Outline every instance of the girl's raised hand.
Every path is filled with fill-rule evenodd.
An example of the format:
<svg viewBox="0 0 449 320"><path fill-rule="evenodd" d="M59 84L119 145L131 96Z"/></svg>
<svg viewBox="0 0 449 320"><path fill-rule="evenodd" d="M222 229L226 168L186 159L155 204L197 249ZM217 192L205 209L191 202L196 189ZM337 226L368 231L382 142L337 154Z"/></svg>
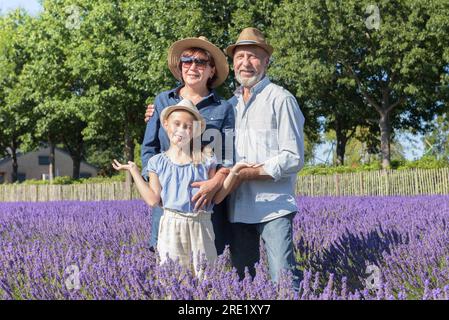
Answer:
<svg viewBox="0 0 449 320"><path fill-rule="evenodd" d="M238 172L239 171L242 169L247 168L257 168L263 166L263 163L259 164L250 163L242 162L238 162L234 165L233 170L234 170Z"/></svg>
<svg viewBox="0 0 449 320"><path fill-rule="evenodd" d="M130 171L134 169L137 169L137 165L134 162L128 161L128 164L122 164L115 159L113 159L113 161L112 165L115 170L128 170Z"/></svg>

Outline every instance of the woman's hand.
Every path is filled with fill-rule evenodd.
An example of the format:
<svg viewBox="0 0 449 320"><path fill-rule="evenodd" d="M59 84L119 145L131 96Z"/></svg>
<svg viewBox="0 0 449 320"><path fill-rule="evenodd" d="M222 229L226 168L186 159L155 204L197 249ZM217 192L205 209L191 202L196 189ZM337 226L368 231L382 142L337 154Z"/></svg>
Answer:
<svg viewBox="0 0 449 320"><path fill-rule="evenodd" d="M137 166L134 162L130 161L128 161L128 164L122 164L115 159L113 159L113 161L112 165L114 169L119 171L122 170L127 170L131 172L131 171L136 170L138 171L138 167Z"/></svg>

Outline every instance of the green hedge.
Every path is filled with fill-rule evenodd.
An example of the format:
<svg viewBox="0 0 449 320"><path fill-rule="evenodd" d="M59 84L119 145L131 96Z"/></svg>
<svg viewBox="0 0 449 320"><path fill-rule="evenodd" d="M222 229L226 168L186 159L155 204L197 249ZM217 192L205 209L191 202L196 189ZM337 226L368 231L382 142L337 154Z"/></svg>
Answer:
<svg viewBox="0 0 449 320"><path fill-rule="evenodd" d="M58 176L53 180L53 184L61 185L80 184L84 184L86 183L91 184L97 183L120 182L125 182L125 174L123 173L109 177L102 177L100 176L91 178L73 179L68 176ZM38 180L31 179L23 182L20 184L29 185L43 185L50 184L50 181Z"/></svg>
<svg viewBox="0 0 449 320"><path fill-rule="evenodd" d="M299 173L300 176L313 175L330 175L338 173L349 173L380 170L382 169L380 162L376 162L368 165L338 166L328 166L324 165L306 166ZM395 160L391 161L391 169L396 170L423 169L435 169L449 167L449 160L438 160L432 157L424 157L415 161L399 161ZM98 177L82 179L73 179L67 176L57 177L54 179L53 184L60 184L62 185L73 184L94 183L125 182L125 172L120 172L120 173L111 177ZM27 185L42 185L49 184L49 181L37 180L27 180L21 183Z"/></svg>
<svg viewBox="0 0 449 320"><path fill-rule="evenodd" d="M328 166L324 165L310 166L306 166L300 171L299 175L303 176L308 175L329 175L339 173L350 173L368 171L379 170L383 169L380 162L376 162L368 165L340 166ZM391 169L396 170L423 169L435 169L449 167L449 160L438 160L432 157L424 157L420 159L413 161L399 161L395 160L391 161Z"/></svg>
<svg viewBox="0 0 449 320"><path fill-rule="evenodd" d="M299 173L300 176L313 175L329 175L339 173L348 173L366 171L373 171L381 169L381 165L377 163L374 163L369 165L349 166L329 166L323 165L309 166L305 166Z"/></svg>

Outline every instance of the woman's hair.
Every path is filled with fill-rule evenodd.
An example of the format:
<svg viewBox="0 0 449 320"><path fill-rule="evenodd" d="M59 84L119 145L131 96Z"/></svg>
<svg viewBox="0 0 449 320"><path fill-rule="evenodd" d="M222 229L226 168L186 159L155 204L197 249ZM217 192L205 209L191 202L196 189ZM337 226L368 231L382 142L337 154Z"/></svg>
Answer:
<svg viewBox="0 0 449 320"><path fill-rule="evenodd" d="M192 47L192 48L187 49L182 52L181 57L184 56L192 56L198 53L202 53L202 54L206 55L207 59L208 60L211 67L215 67L215 62L213 57L208 51L201 48ZM215 72L212 78L208 79L207 84L208 87L210 88L212 84L216 79L217 77L216 72ZM182 62L180 61L179 60L178 67L182 76Z"/></svg>

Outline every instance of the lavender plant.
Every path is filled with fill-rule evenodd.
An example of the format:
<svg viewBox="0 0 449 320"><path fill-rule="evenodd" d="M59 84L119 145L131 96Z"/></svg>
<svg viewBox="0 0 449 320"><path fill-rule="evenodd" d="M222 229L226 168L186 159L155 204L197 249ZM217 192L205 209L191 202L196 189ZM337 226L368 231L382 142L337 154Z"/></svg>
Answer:
<svg viewBox="0 0 449 320"><path fill-rule="evenodd" d="M256 266L256 275L253 280L248 272L241 282L230 262L229 249L212 265L203 260L201 277L195 277L192 271L181 267L176 261L169 261L161 266L157 252L149 251L150 213L143 201L63 202L37 203L0 203L0 299L236 299L311 299L357 300L362 299L449 299L449 196L420 196L416 197L340 197L298 198L298 213L294 220L294 238L297 261L302 274L300 292L295 292L291 286L291 273L282 274L278 283L271 282L263 246L261 259Z"/></svg>

